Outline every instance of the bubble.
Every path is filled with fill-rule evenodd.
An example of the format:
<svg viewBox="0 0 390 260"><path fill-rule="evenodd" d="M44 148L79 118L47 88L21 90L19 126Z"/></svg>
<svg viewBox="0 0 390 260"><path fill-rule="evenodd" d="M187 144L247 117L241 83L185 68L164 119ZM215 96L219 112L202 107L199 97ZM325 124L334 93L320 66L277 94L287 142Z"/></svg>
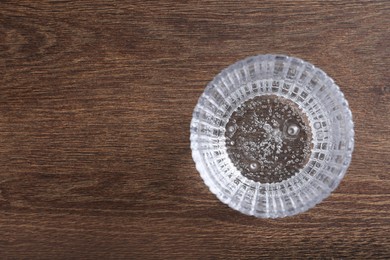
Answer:
<svg viewBox="0 0 390 260"><path fill-rule="evenodd" d="M319 122L315 122L314 124L314 128L317 129L318 129L322 126L321 125Z"/></svg>
<svg viewBox="0 0 390 260"><path fill-rule="evenodd" d="M235 128L234 126L229 126L228 129L229 132L234 132Z"/></svg>
<svg viewBox="0 0 390 260"><path fill-rule="evenodd" d="M298 134L300 131L299 127L297 125L293 124L289 126L287 130L287 132L290 136L294 136L298 135Z"/></svg>
<svg viewBox="0 0 390 260"><path fill-rule="evenodd" d="M251 170L257 170L258 168L258 163L257 162L253 162L249 164L251 165L249 166Z"/></svg>

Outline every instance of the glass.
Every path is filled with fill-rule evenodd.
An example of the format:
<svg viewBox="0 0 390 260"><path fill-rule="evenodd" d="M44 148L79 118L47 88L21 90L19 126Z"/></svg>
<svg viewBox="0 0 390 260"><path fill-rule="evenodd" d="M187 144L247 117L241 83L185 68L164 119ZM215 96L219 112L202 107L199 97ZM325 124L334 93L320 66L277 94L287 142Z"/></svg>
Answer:
<svg viewBox="0 0 390 260"><path fill-rule="evenodd" d="M243 213L264 218L273 218L294 215L313 207L327 197L338 185L345 174L350 162L354 144L354 135L351 111L343 94L333 80L322 71L311 64L300 59L281 55L259 55L242 60L226 68L209 83L194 109L191 125L191 148L196 167L207 186L222 202Z"/></svg>

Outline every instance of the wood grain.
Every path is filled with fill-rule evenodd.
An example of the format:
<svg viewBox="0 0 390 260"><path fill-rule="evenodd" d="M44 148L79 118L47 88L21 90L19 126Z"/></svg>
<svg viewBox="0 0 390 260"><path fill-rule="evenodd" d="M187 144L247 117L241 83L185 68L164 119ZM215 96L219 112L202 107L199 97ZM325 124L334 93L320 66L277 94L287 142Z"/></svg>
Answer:
<svg viewBox="0 0 390 260"><path fill-rule="evenodd" d="M390 258L390 89L389 85L390 1L215 1L0 1L0 259L58 259L81 258L91 259L178 258ZM191 157L189 141L189 125L193 109L206 84L223 68L244 57L266 53L280 53L300 57L323 69L338 83L350 104L356 127L356 147L348 173L336 191L325 201L306 213L284 219L266 220L245 216L228 208L220 202L209 192L196 171Z"/></svg>

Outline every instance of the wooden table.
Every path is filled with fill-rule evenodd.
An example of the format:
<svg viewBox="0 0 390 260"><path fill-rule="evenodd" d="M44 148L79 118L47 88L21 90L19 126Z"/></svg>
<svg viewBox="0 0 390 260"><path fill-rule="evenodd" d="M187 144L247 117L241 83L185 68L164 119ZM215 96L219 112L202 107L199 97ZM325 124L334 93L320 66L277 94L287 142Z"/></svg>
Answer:
<svg viewBox="0 0 390 260"><path fill-rule="evenodd" d="M0 259L52 259L89 258L93 259L196 258L259 258L263 257L366 258L373 259L390 257L390 89L389 85L390 1L225 1L50 1L26 1L1 1L0 7ZM240 214L221 203L207 189L195 168L191 156L189 140L189 125L193 109L206 84L223 68L247 56L267 53L282 53L302 58L325 70L338 83L349 102L356 126L356 143L352 163L346 176L335 192L322 203L307 212L294 217L272 220L258 219Z"/></svg>

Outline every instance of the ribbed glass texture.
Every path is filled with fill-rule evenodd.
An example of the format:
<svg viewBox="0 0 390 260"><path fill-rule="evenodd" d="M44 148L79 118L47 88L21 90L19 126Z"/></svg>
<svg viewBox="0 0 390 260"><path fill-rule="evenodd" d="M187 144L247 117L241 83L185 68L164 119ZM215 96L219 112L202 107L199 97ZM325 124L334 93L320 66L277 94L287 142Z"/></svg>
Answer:
<svg viewBox="0 0 390 260"><path fill-rule="evenodd" d="M209 189L224 203L245 214L263 218L274 218L294 215L308 210L327 197L338 185L345 174L350 162L354 144L354 135L352 115L347 102L339 88L329 76L311 64L300 59L281 55L260 55L247 58L228 67L219 74L207 85L194 110L190 130L190 135L192 154L197 169Z"/></svg>

